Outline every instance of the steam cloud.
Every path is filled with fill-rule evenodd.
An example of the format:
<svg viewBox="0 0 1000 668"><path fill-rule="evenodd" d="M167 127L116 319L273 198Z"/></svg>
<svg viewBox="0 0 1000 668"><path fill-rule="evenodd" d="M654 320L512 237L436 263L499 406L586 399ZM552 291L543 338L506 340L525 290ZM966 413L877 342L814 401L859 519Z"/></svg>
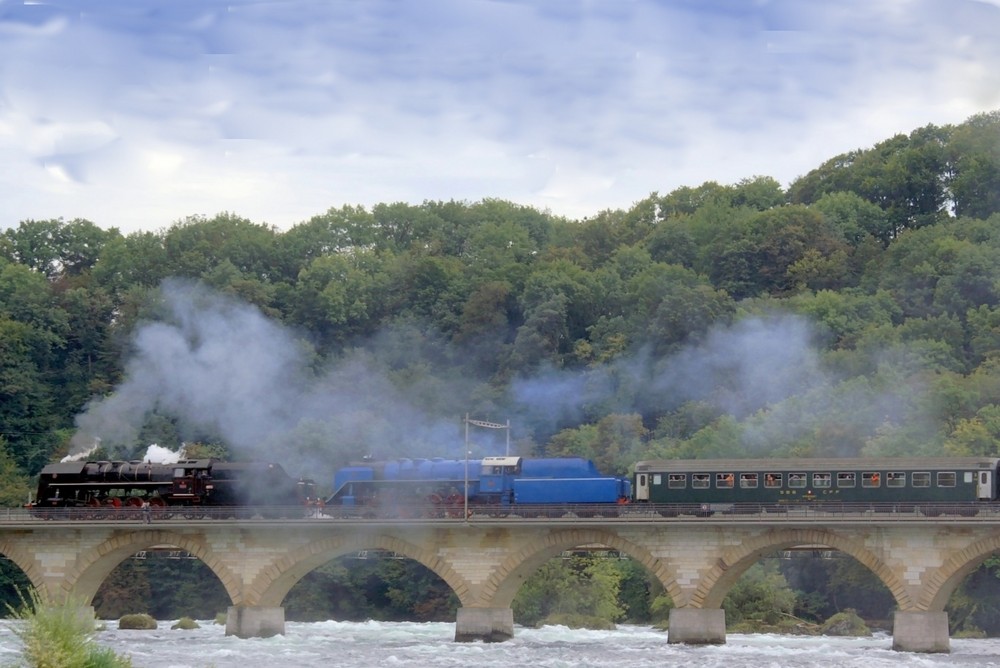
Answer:
<svg viewBox="0 0 1000 668"><path fill-rule="evenodd" d="M109 396L92 401L78 418L71 454L88 452L97 442L129 455L151 413L174 418L184 440L221 440L241 458L287 463L289 472L323 474L362 455L461 458L464 452L462 416L479 383L467 378L464 385L430 376L425 386L400 389L390 379L390 371L374 355L362 351L349 354L328 369L316 370L311 346L291 330L266 318L259 310L193 283L173 280L162 285L162 318L138 327L123 383ZM756 455L807 432L824 419L824 412L835 408L838 416L849 415L857 424L841 426L845 434L844 455L858 454L860 437L871 436L885 419L897 423L911 418L908 407L895 395L848 387L822 370L810 324L803 318L788 315L752 318L709 332L702 343L660 360L647 352L584 372L551 370L512 382L511 393L498 415L472 417L510 421L516 437L528 432L540 442L563 427L574 427L612 412L664 414L688 401L701 401L746 422L747 454ZM390 347L399 355L421 355L418 345L396 341ZM452 415L450 419L429 417L430 412ZM436 410L420 409L417 398Z"/></svg>
<svg viewBox="0 0 1000 668"><path fill-rule="evenodd" d="M371 360L361 353L348 356L333 368L319 373L312 368L311 347L287 328L267 319L259 310L193 283L170 279L161 287L163 320L142 325L137 330L122 384L109 396L92 401L78 418L71 453L86 452L99 439L106 447L127 450L135 445L144 424L153 412L175 419L186 440L219 438L243 458L294 463L289 472L305 471L317 465L321 472L372 452L377 445L381 457L421 452L423 456L456 456L461 450L461 424L432 421L406 401Z"/></svg>

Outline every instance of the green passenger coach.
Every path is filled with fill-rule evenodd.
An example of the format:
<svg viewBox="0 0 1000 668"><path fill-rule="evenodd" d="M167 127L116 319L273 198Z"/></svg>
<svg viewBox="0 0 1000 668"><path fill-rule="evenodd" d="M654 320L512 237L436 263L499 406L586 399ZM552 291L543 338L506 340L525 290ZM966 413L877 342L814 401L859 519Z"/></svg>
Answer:
<svg viewBox="0 0 1000 668"><path fill-rule="evenodd" d="M827 502L862 503L964 503L976 501L986 502L997 500L997 472L1000 459L988 457L972 458L949 458L779 459L671 460L639 461L635 467L633 491L635 502L659 504L729 504L733 503L788 504Z"/></svg>

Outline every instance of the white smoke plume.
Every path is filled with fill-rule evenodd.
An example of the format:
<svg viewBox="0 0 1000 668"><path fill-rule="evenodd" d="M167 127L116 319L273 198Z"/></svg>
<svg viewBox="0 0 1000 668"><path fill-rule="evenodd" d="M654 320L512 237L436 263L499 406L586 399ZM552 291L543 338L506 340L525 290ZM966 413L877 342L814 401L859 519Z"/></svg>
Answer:
<svg viewBox="0 0 1000 668"><path fill-rule="evenodd" d="M156 444L151 444L147 449L146 453L142 459L143 463L166 464L173 464L178 462L186 457L185 448L183 445L176 451L170 449Z"/></svg>
<svg viewBox="0 0 1000 668"><path fill-rule="evenodd" d="M702 342L660 359L647 352L582 372L553 370L515 381L513 391L524 414L550 432L595 420L609 412L665 415L688 402L700 402L743 423L744 453L760 457L775 452L806 436L826 456L855 456L883 425L912 423L920 418L912 399L922 395L922 388L903 387L878 390L869 382L846 381L824 367L820 358L816 332L807 318L786 314L749 317L725 328L720 326L709 331ZM818 430L829 435L828 442L818 443L812 437Z"/></svg>
<svg viewBox="0 0 1000 668"><path fill-rule="evenodd" d="M92 401L76 420L78 430L73 440L72 454L88 450L97 438L108 448L134 448L144 423L154 411L176 420L188 441L206 437L220 438L239 458L281 462L295 474L318 465L324 471L380 449L382 457L407 452L424 456L454 456L460 449L460 424L430 421L406 401L364 353L347 357L334 368L320 372L314 371L310 345L288 328L268 319L256 308L190 282L170 280L161 287L163 319L138 326L123 381L111 395Z"/></svg>

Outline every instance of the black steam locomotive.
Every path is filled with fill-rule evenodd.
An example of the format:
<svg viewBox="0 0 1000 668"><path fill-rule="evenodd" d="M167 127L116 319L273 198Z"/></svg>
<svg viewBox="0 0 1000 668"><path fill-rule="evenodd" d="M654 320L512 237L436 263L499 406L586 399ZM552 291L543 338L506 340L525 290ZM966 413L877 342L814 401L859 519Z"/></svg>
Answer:
<svg viewBox="0 0 1000 668"><path fill-rule="evenodd" d="M79 508L134 509L149 508L159 511L172 508L191 509L211 507L282 507L305 506L315 494L313 481L291 478L280 465L272 463L236 463L207 459L198 459L166 464L142 462L110 461L81 461L56 463L45 466L40 474L36 499L29 506L33 509L68 509Z"/></svg>

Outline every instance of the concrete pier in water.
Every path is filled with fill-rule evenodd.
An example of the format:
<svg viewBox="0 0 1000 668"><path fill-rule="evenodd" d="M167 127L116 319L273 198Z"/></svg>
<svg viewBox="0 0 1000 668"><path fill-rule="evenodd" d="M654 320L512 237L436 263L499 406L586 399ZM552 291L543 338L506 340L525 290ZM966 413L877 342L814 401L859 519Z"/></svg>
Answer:
<svg viewBox="0 0 1000 668"><path fill-rule="evenodd" d="M669 620L668 643L678 643L702 645L707 644L725 644L726 640L725 611L721 609L674 608L670 611Z"/></svg>
<svg viewBox="0 0 1000 668"><path fill-rule="evenodd" d="M462 607L457 612L455 642L471 642L475 641L492 642L502 642L513 638L513 611L509 608L488 608Z"/></svg>

